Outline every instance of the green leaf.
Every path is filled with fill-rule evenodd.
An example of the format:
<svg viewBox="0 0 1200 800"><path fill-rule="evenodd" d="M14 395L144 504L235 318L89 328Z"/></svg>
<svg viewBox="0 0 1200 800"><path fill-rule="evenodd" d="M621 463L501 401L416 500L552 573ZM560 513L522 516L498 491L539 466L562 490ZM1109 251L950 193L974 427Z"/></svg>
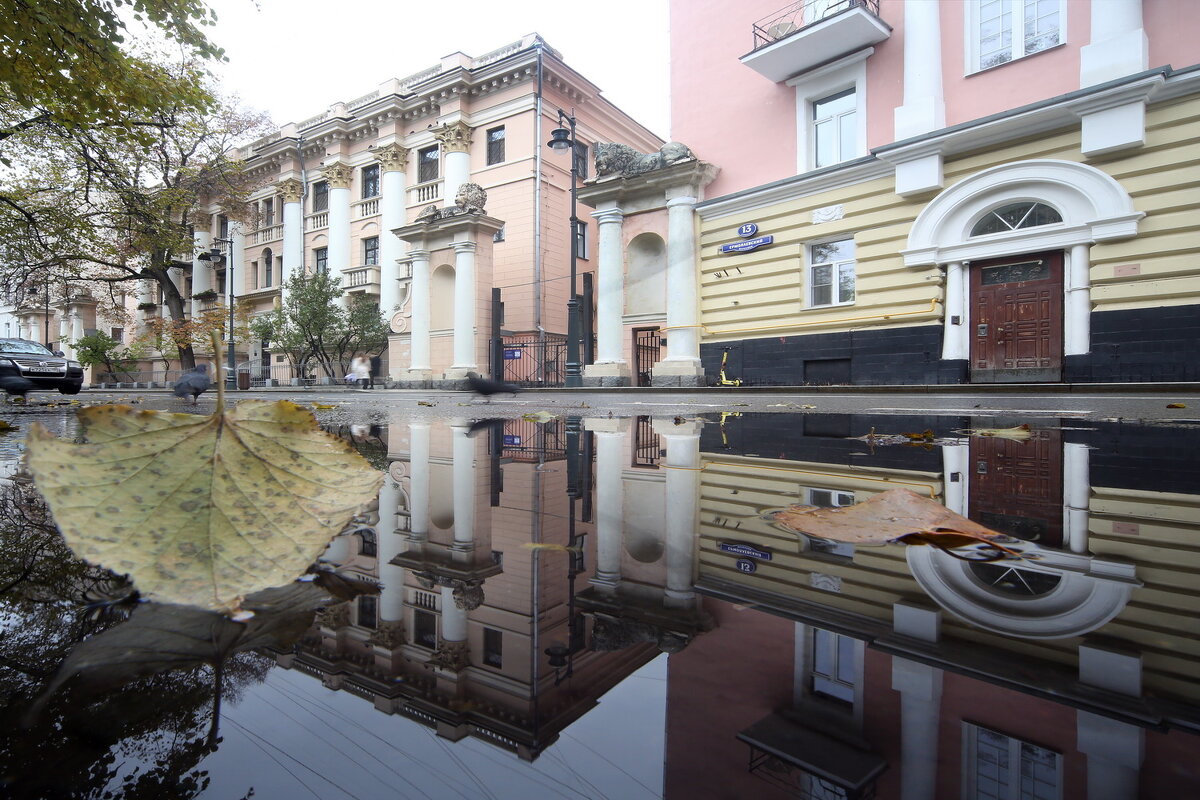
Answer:
<svg viewBox="0 0 1200 800"><path fill-rule="evenodd" d="M136 410L128 406L97 406L78 412L87 443L79 444L56 439L44 427L34 424L27 441L27 464L68 544L80 558L129 576L142 593L156 600L219 609L235 609L244 595L293 580L307 569L360 508L375 498L383 477L343 440L320 431L311 412L289 402L246 401L231 411L209 417Z"/></svg>

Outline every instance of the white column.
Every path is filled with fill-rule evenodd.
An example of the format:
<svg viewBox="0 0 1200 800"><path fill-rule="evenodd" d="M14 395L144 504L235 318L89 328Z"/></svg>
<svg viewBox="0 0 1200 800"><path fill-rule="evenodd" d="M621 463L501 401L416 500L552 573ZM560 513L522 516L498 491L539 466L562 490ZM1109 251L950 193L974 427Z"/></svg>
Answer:
<svg viewBox="0 0 1200 800"><path fill-rule="evenodd" d="M623 464L622 454L626 435L615 425L612 430L601 430L589 423L588 428L594 431L596 439L596 508L597 558L596 569L590 582L606 593L612 593L621 582L621 559L624 513L622 472ZM596 423L619 422L618 420L603 420Z"/></svg>
<svg viewBox="0 0 1200 800"><path fill-rule="evenodd" d="M404 601L404 569L390 564L391 560L401 552L403 540L400 534L396 533L396 514L400 492L400 486L388 476L379 494L379 522L377 526L379 579L381 583L379 608L381 619L386 622L395 622L403 619Z"/></svg>
<svg viewBox="0 0 1200 800"><path fill-rule="evenodd" d="M283 248L282 253L283 263L282 274L278 276L281 286L292 276L304 268L304 224L302 203L304 186L299 180L292 178L279 183L279 188L282 199ZM247 268L242 260L237 263L244 273ZM242 285L250 285L244 281Z"/></svg>
<svg viewBox="0 0 1200 800"><path fill-rule="evenodd" d="M340 534L333 539L328 546L321 560L329 562L338 565L344 564L351 558L353 554L351 546L352 536L345 534Z"/></svg>
<svg viewBox="0 0 1200 800"><path fill-rule="evenodd" d="M969 359L969 339L968 334L969 324L965 270L963 262L950 262L945 265L944 332L942 358L946 360L962 360Z"/></svg>
<svg viewBox="0 0 1200 800"><path fill-rule="evenodd" d="M696 237L694 213L695 197L683 196L668 200L667 283L667 357L655 367L655 378L666 377L666 385L701 385L704 376L699 357L698 296L698 280L696 260Z"/></svg>
<svg viewBox="0 0 1200 800"><path fill-rule="evenodd" d="M63 312L60 314L58 322L57 345L52 349L66 350L69 346L69 342L71 335L71 322L69 319L69 306L64 308Z"/></svg>
<svg viewBox="0 0 1200 800"><path fill-rule="evenodd" d="M445 174L444 183L445 196L444 201L444 206L454 206L457 194L462 185L470 181L470 170L469 153L453 151L445 153L443 161Z"/></svg>
<svg viewBox="0 0 1200 800"><path fill-rule="evenodd" d="M410 434L410 539L417 541L424 541L428 539L430 516L430 493L429 470L430 438L430 424L423 422L409 422Z"/></svg>
<svg viewBox="0 0 1200 800"><path fill-rule="evenodd" d="M470 420L457 420L451 423L452 437L452 476L454 523L453 540L455 549L470 550L474 541L476 476L475 440L469 436L470 428Z"/></svg>
<svg viewBox="0 0 1200 800"><path fill-rule="evenodd" d="M411 262L412 276L410 356L409 380L427 380L430 376L430 327L431 323L430 262L430 252L426 250L410 250L406 257Z"/></svg>
<svg viewBox="0 0 1200 800"><path fill-rule="evenodd" d="M1072 553L1087 554L1089 550L1089 504L1090 500L1089 449L1086 445L1077 443L1067 443L1063 445L1064 540Z"/></svg>
<svg viewBox="0 0 1200 800"><path fill-rule="evenodd" d="M1090 43L1082 47L1080 53L1080 87L1084 88L1146 70L1149 66L1148 40L1143 25L1141 0L1105 0L1105 2L1088 4L1079 10L1090 14L1091 26Z"/></svg>
<svg viewBox="0 0 1200 800"><path fill-rule="evenodd" d="M618 377L626 379L618 383L627 384L631 373L623 351L623 318L625 303L623 237L623 212L617 208L605 208L592 213L598 224L598 286L596 327L597 333L597 350L595 363L584 367L584 375L591 378Z"/></svg>
<svg viewBox="0 0 1200 800"><path fill-rule="evenodd" d="M80 340L84 335L84 320L77 307L70 307L69 315L69 342L72 343ZM75 347L68 343L64 348L72 359L75 357Z"/></svg>
<svg viewBox="0 0 1200 800"><path fill-rule="evenodd" d="M405 225L407 150L394 143L377 150L381 172L381 188L380 209L382 230L379 245L380 273L380 307L385 317L389 317L399 304L398 259L403 255L404 243L390 231Z"/></svg>
<svg viewBox="0 0 1200 800"><path fill-rule="evenodd" d="M940 3L926 0L904 0L903 42L904 67L903 80L903 105L894 109L895 140L905 139L945 127L945 110L941 60L942 53L940 31Z"/></svg>
<svg viewBox="0 0 1200 800"><path fill-rule="evenodd" d="M454 363L446 377L465 377L465 372L477 370L475 341L476 317L475 242L457 242L452 245L455 252L454 317L453 343Z"/></svg>
<svg viewBox="0 0 1200 800"><path fill-rule="evenodd" d="M443 177L443 206L454 207L457 193L461 186L470 181L470 165L469 148L471 144L471 128L462 121L452 123L447 123L434 131L434 135L439 143L442 155Z"/></svg>
<svg viewBox="0 0 1200 800"><path fill-rule="evenodd" d="M689 607L695 602L694 579L694 563L699 509L700 461L699 441L701 423L686 422L666 429L656 429L665 441L666 450L665 509L665 556L667 579L664 603L669 607Z"/></svg>
<svg viewBox="0 0 1200 800"><path fill-rule="evenodd" d="M200 260L197 256L201 253L208 251L212 243L211 228L211 216L206 214L198 215L194 220L193 241L192 294L196 294L210 290L212 286L212 263L207 260Z"/></svg>
<svg viewBox="0 0 1200 800"><path fill-rule="evenodd" d="M938 759L939 720L942 689L942 670L893 655L892 662L892 688L901 693L901 763L900 768L901 800L927 800L935 796Z"/></svg>
<svg viewBox="0 0 1200 800"><path fill-rule="evenodd" d="M350 184L352 170L346 165L339 162L325 166L323 172L329 186L328 227L328 265L329 273L339 278L344 288L349 282L345 272L353 266L351 258L350 214ZM344 292L338 299L338 303L344 306L347 301Z"/></svg>
<svg viewBox="0 0 1200 800"><path fill-rule="evenodd" d="M1064 354L1069 355L1077 355L1090 353L1090 317L1091 313L1089 244L1080 244L1070 247L1066 269L1066 293L1064 313Z"/></svg>

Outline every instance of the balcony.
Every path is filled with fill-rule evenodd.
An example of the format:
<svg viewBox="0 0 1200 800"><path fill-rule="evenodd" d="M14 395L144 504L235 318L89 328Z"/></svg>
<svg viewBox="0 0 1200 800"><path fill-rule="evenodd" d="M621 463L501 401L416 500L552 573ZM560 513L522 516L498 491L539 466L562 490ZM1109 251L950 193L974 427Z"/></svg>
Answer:
<svg viewBox="0 0 1200 800"><path fill-rule="evenodd" d="M781 82L815 67L855 53L890 38L891 28L878 17L879 0L801 0L753 24L754 49L739 60L773 82Z"/></svg>
<svg viewBox="0 0 1200 800"><path fill-rule="evenodd" d="M254 244L263 244L269 242L278 240L283 238L283 225L267 225L254 232Z"/></svg>
<svg viewBox="0 0 1200 800"><path fill-rule="evenodd" d="M408 206L421 205L441 200L442 182L440 179L431 182L421 183L409 188L408 193Z"/></svg>
<svg viewBox="0 0 1200 800"><path fill-rule="evenodd" d="M343 270L343 289L348 293L364 293L378 295L380 291L380 268L376 266L364 266L360 267Z"/></svg>
<svg viewBox="0 0 1200 800"><path fill-rule="evenodd" d="M329 224L329 215L328 211L322 211L307 215L306 219L305 230L310 231L327 228Z"/></svg>
<svg viewBox="0 0 1200 800"><path fill-rule="evenodd" d="M353 204L354 210L354 219L360 219L379 215L380 197L374 197L364 200L360 200Z"/></svg>

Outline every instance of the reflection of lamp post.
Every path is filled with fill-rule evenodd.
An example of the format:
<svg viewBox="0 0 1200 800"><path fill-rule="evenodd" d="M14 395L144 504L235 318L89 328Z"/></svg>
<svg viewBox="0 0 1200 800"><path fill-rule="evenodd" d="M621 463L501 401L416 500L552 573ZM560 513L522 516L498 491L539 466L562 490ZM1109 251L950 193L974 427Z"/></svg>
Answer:
<svg viewBox="0 0 1200 800"><path fill-rule="evenodd" d="M227 335L228 348L227 355L227 374L226 379L227 389L236 389L234 326L234 286L233 282L234 268L232 260L232 239L225 239L217 238L212 240L213 245L209 251L201 253L197 256L197 260L208 261L214 268L222 264L226 265L226 286L229 309L229 319ZM226 257L217 246L218 243L226 244L230 257Z"/></svg>
<svg viewBox="0 0 1200 800"><path fill-rule="evenodd" d="M570 296L568 302L568 321L565 387L578 387L582 385L580 356L581 340L581 309L576 287L579 222L577 216L577 192L578 172L576 158L576 120L574 114L568 115L559 108L558 113L558 127L552 131L552 137L548 144L551 149L558 151L570 149L571 208L569 245L570 249Z"/></svg>
<svg viewBox="0 0 1200 800"><path fill-rule="evenodd" d="M566 646L556 643L543 650L549 658L549 665L555 668L555 686L573 675L573 655L583 647L583 632L579 625L582 618L577 620L575 610L575 588L576 576L585 570L583 549L585 536L576 534L576 503L582 493L579 462L580 452L581 417L569 415L566 420L566 454L568 481L567 492L569 500L568 527L568 610L567 614L568 642ZM565 666L565 672L560 669Z"/></svg>

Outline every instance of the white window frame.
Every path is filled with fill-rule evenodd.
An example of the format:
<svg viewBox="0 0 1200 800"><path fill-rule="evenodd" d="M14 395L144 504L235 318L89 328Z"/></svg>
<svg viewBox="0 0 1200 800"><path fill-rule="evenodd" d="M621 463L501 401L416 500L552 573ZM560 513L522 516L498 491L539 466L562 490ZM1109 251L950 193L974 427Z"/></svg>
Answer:
<svg viewBox="0 0 1200 800"><path fill-rule="evenodd" d="M964 39L965 47L965 74L969 75L994 69L1030 56L1056 48L1066 43L1067 21L1067 3L1062 0L1058 0L1059 31L1059 40L1056 44L1031 52L1025 52L1024 21L1025 7L1024 0L1003 0L1010 4L1012 24L1011 51L1013 56L1007 61L984 67L980 66L980 44L979 29L981 17L981 0L970 0L966 5L966 11L964 15L965 33Z"/></svg>
<svg viewBox="0 0 1200 800"><path fill-rule="evenodd" d="M865 703L865 642L849 636L853 643L853 700L845 704L837 699L813 690L815 659L814 639L819 628L795 622L794 645L793 703L799 709L820 709L826 713L834 712L847 715L854 728L861 729ZM833 636L835 644L840 635L830 631L823 631Z"/></svg>
<svg viewBox="0 0 1200 800"><path fill-rule="evenodd" d="M805 272L803 286L805 308L816 309L854 305L857 299L857 249L853 235L834 238L805 243ZM850 242L855 248L854 258L848 260L814 263L812 255L814 247L835 242ZM813 276L815 268L827 264L832 266L831 275L831 302L816 304L813 297L814 281ZM848 300L838 300L840 286L839 276L843 267L848 264L854 273L855 281L855 296Z"/></svg>
<svg viewBox="0 0 1200 800"><path fill-rule="evenodd" d="M962 721L962 797L966 800L976 800L981 796L976 793L978 774L977 732L982 730L995 735L1005 737L1008 741L1009 785L1006 792L1000 795L998 800L1020 800L1022 779L1020 749L1023 743L1051 752L1055 755L1055 794L1051 796L1053 800L1061 800L1063 793L1063 757L1062 753L1032 742L1028 742L985 726Z"/></svg>
<svg viewBox="0 0 1200 800"><path fill-rule="evenodd" d="M813 133L813 107L814 103L845 90L854 89L855 105L856 139L854 153L842 154L842 162L867 155L867 96L866 59L874 52L874 48L867 48L852 55L788 80L786 84L796 89L797 173L804 173L815 169L815 137Z"/></svg>

